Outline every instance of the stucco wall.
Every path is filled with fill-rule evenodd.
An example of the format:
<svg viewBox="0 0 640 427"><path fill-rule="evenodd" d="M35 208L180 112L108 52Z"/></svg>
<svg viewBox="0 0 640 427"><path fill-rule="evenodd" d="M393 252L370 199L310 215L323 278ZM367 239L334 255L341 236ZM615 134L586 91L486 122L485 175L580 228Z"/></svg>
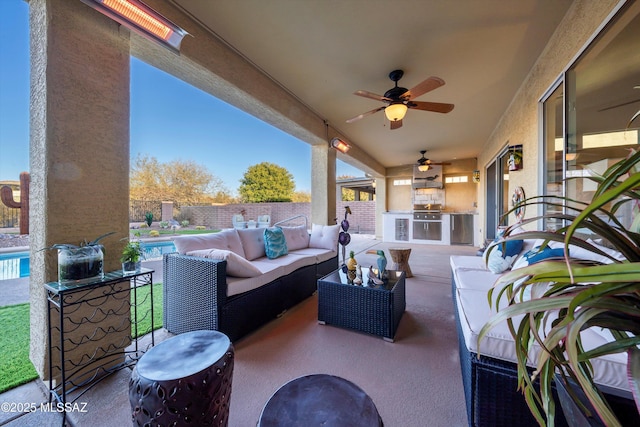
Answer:
<svg viewBox="0 0 640 427"><path fill-rule="evenodd" d="M570 8L545 49L537 61L489 139L484 145L478 158L478 165L481 172L481 184L478 188L478 199L482 234L485 235L486 185L486 167L494 160L498 153L508 145L522 144L524 161L522 170L510 174L509 181L510 190L509 197L516 186L522 186L527 197L543 194L540 175L543 165L539 158L542 136L540 125L542 118L539 112L539 101L581 51L618 4L618 0L576 0ZM527 210L526 217L534 216L536 212ZM513 217L508 223L513 223Z"/></svg>

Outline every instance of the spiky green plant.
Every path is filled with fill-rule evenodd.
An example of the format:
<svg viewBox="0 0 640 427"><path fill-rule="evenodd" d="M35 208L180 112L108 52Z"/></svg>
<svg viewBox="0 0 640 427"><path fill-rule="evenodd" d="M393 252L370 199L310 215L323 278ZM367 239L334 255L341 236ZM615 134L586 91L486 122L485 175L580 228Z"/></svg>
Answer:
<svg viewBox="0 0 640 427"><path fill-rule="evenodd" d="M503 304L480 332L479 341L497 324L506 320L515 341L519 386L533 415L541 425L554 425L555 408L552 393L554 374L566 384L570 378L579 385L606 426L621 426L603 395L594 384L591 360L602 355L627 352L629 380L636 404L640 409L640 270L640 244L638 204L640 200L640 151L613 165L600 177L590 177L599 185L590 204L566 198L540 196L527 199L522 203L536 208L541 205L551 208L545 215L524 220L524 224L549 219L561 220L565 226L555 231L528 232L512 235L513 228L505 230L505 239L544 239L546 243L556 241L564 243L564 260L546 261L510 271L500 277L488 295L489 303L506 299L509 305ZM610 330L614 340L589 351L583 349L580 331L591 326ZM609 263L586 262L570 258L569 245L574 245L610 259ZM614 214L626 203L632 203L635 219L631 226L625 227ZM612 257L582 235L604 239L622 254L622 260ZM535 342L542 350L537 359L533 377L527 370L527 357ZM540 298L523 301L524 290L528 287L545 290ZM535 376L539 381L539 388L533 385ZM517 325L513 318L524 316Z"/></svg>
<svg viewBox="0 0 640 427"><path fill-rule="evenodd" d="M153 213L151 212L146 212L145 217L145 222L149 228L152 224L153 220Z"/></svg>

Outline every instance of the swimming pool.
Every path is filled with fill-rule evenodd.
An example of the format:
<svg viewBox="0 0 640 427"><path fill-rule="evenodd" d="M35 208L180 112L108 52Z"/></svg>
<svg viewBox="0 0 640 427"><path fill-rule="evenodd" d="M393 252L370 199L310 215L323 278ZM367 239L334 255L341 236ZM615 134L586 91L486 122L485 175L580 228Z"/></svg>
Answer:
<svg viewBox="0 0 640 427"><path fill-rule="evenodd" d="M22 251L20 252L8 252L0 253L0 280L4 280L21 278L29 276L30 266L29 251ZM161 259L163 254L177 251L176 250L172 240L167 241L147 242L143 242L142 246L143 250L143 260L150 260Z"/></svg>

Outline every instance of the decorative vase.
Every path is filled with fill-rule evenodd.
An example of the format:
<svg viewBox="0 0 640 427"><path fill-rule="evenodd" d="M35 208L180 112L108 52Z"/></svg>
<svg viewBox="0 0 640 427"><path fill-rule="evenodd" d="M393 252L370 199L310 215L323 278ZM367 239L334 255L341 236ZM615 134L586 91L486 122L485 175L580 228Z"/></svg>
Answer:
<svg viewBox="0 0 640 427"><path fill-rule="evenodd" d="M127 262L123 262L122 265L123 274L131 274L135 273L140 272L141 268L141 261L133 262L134 261L129 261Z"/></svg>
<svg viewBox="0 0 640 427"><path fill-rule="evenodd" d="M101 279L103 276L103 260L104 256L103 252L104 248L102 245L89 245L76 248L58 248L58 278L60 283L75 281L93 279Z"/></svg>

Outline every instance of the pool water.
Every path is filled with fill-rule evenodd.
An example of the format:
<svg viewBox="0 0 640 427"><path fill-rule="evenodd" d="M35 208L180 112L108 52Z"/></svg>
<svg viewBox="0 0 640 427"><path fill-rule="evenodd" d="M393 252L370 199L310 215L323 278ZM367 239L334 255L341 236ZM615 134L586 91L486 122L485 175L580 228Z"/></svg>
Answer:
<svg viewBox="0 0 640 427"><path fill-rule="evenodd" d="M0 253L0 280L4 280L21 278L29 276L30 266L29 251L11 252ZM142 246L143 250L143 260L148 260L161 259L163 254L177 251L172 241L161 241L157 242L143 242Z"/></svg>

